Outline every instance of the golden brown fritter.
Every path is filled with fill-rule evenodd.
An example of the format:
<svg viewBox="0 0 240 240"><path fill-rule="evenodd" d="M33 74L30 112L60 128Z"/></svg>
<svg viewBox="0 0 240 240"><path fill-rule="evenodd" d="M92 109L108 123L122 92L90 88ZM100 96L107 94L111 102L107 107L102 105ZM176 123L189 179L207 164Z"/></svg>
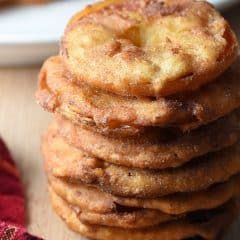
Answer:
<svg viewBox="0 0 240 240"><path fill-rule="evenodd" d="M128 229L137 229L151 227L155 226L159 224L167 222L171 220L177 219L177 216L173 216L161 213L161 212L154 210L140 210L130 213L117 213L103 214L91 212L82 211L79 207L75 207L76 210L77 208L78 213L78 217L81 222L88 224L105 226L110 227L116 227Z"/></svg>
<svg viewBox="0 0 240 240"><path fill-rule="evenodd" d="M229 113L240 106L240 60L229 70L219 78L219 80L203 88L194 94L177 96L168 98L148 99L150 98L128 98L106 93L91 89L85 86L76 86L68 81L70 77L68 72L64 67L60 57L51 57L44 65L39 76L39 89L37 93L37 99L40 105L47 110L53 112L57 112L76 123L82 122L84 119L100 127L113 129L120 128L126 128L127 132L131 128L136 128L135 132L143 126L175 126L184 130L188 130L215 120Z"/></svg>
<svg viewBox="0 0 240 240"><path fill-rule="evenodd" d="M196 159L185 165L179 168L173 169L165 169L161 171L151 170L143 170L124 167L108 163L99 159L88 156L86 153L67 144L61 137L57 135L54 125L45 137L42 144L42 149L45 160L46 170L56 177L63 177L72 181L80 181L84 183L95 185L106 191L118 196L127 197L154 198L174 193L183 192L191 192L203 190L217 183L223 182L240 172L240 157L239 159L240 149L238 144L225 150Z"/></svg>
<svg viewBox="0 0 240 240"><path fill-rule="evenodd" d="M202 222L195 221L190 219L175 221L168 223L159 225L161 226L146 229L130 230L119 228L96 225L85 224L79 220L77 213L73 210L75 209L69 205L61 198L50 189L50 196L52 205L58 215L65 221L69 228L81 234L90 238L101 240L107 240L111 239L118 240L154 240L159 239L170 240L183 239L191 237L199 236L207 240L211 240L216 238L227 226L231 224L236 217L238 210L236 205L233 201L228 205L215 213L210 214L211 217L199 216L205 218Z"/></svg>
<svg viewBox="0 0 240 240"><path fill-rule="evenodd" d="M240 112L238 111L224 118L206 126L200 128L191 132L178 135L170 131L153 129L148 132L137 137L127 138L122 138L114 136L105 136L82 128L59 116L56 117L56 121L59 134L65 138L68 143L87 152L91 155L102 159L108 162L121 165L122 166L155 169L162 169L170 167L177 167L182 165L192 159L208 153L216 151L232 145L240 140Z"/></svg>
<svg viewBox="0 0 240 240"><path fill-rule="evenodd" d="M106 214L107 213L115 213L121 211L121 212L139 209L141 208L146 209L154 209L168 214L175 215L183 214L199 210L210 209L216 208L224 204L234 197L238 197L240 193L239 185L240 181L240 176L233 177L227 182L215 185L208 189L202 191L191 193L181 193L165 196L160 198L150 199L128 198L123 198L112 195L102 191L98 188L86 184L80 183L75 184L49 175L48 177L51 188L60 196L68 202L81 208L91 212Z"/></svg>
<svg viewBox="0 0 240 240"><path fill-rule="evenodd" d="M79 205L75 205L73 199L62 198L70 205L74 206L74 209L77 213L80 220L84 223L96 225L100 225L112 227L117 227L129 229L134 229L145 228L155 226L160 224L178 219L184 217L184 215L172 215L164 213L158 210L147 209L139 208L130 208L124 207L115 210L115 211L107 213L92 211ZM78 198L85 198L86 202L92 199L86 199L85 196L79 196L78 194ZM55 193L54 188L51 188Z"/></svg>
<svg viewBox="0 0 240 240"><path fill-rule="evenodd" d="M194 90L213 80L227 69L233 62L237 54L237 40L229 25L224 19L211 5L204 1L186 0L181 1L165 0L117 0L108 1L88 7L73 18L66 29L62 42L61 51L66 64L74 76L73 80L81 84L83 81L96 88L127 96L166 96L185 91Z"/></svg>

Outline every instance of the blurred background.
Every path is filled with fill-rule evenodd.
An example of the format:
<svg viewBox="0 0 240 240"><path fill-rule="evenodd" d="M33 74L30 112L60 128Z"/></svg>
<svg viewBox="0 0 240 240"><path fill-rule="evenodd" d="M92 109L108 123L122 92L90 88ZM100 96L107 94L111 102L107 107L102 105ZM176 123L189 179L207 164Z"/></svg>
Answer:
<svg viewBox="0 0 240 240"><path fill-rule="evenodd" d="M18 66L35 65L40 63L49 56L58 53L58 44L66 24L69 19L76 11L95 1L93 0L63 0L59 1L47 0L0 0L0 61L0 66ZM239 0L210 0L220 11L226 11L235 4L239 2ZM31 3L35 1L35 5Z"/></svg>

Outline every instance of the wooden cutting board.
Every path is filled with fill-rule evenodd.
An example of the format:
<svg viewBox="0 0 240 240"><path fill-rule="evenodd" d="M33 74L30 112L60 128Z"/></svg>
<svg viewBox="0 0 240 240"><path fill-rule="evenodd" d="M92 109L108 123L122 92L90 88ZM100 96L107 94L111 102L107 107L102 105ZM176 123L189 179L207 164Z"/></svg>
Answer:
<svg viewBox="0 0 240 240"><path fill-rule="evenodd" d="M51 118L50 114L44 112L35 102L34 94L36 89L39 67L21 69L17 68L7 69L0 69L0 135L4 138L10 149L22 173L24 183L26 191L26 197L28 201L29 223L29 231L48 240L84 240L66 228L62 221L53 213L48 201L46 180L43 171L41 154L40 153L40 138L49 123ZM236 30L240 35L240 7L228 12L227 16L232 23ZM240 220L233 228L226 240L240 240Z"/></svg>

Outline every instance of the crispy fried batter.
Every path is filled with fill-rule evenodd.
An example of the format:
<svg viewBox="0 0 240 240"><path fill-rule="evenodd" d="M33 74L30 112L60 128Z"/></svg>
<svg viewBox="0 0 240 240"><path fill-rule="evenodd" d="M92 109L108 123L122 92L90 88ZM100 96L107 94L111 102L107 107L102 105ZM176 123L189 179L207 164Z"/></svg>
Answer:
<svg viewBox="0 0 240 240"><path fill-rule="evenodd" d="M133 169L128 168L111 164L96 158L90 157L86 153L67 144L61 137L57 135L54 125L48 133L43 141L42 147L47 171L58 177L64 177L72 181L78 181L99 186L104 190L118 196L127 197L152 198L179 192L190 192L203 190L217 183L223 182L227 180L232 176L240 172L240 157L239 159L240 150L238 145L219 152L202 157L191 162L179 168L173 169L167 169L160 171Z"/></svg>
<svg viewBox="0 0 240 240"><path fill-rule="evenodd" d="M233 177L229 181L217 185L203 191L192 193L180 193L153 199L125 198L118 197L104 192L98 188L80 183L76 184L68 182L62 179L49 175L48 177L51 187L57 194L70 203L88 211L98 213L114 213L119 211L124 212L124 211L138 208L149 209L154 209L168 214L177 215L200 210L217 208L233 198L239 196L240 192L239 186L240 180L240 176Z"/></svg>
<svg viewBox="0 0 240 240"><path fill-rule="evenodd" d="M111 227L116 227L128 229L135 229L151 227L179 218L177 216L173 216L165 214L155 210L149 210L143 209L130 213L117 213L103 214L91 212L81 211L80 207L75 207L76 210L77 208L78 214L78 218L84 223L96 225L99 225Z"/></svg>
<svg viewBox="0 0 240 240"><path fill-rule="evenodd" d="M129 208L124 206L120 207L114 211L110 212L100 212L92 211L84 207L84 205L76 205L74 199L66 198L62 198L71 205L74 206L74 210L76 210L78 214L79 219L84 223L102 225L111 227L117 227L129 229L133 229L150 227L174 220L185 217L182 215L172 215L164 213L158 210L139 208ZM85 202L93 201L90 199L86 199L86 197L77 195L78 198L85 198ZM49 185L55 193L54 183ZM91 204L89 202L89 207ZM69 191L68 189L65 190ZM95 204L97 203L92 203Z"/></svg>
<svg viewBox="0 0 240 240"><path fill-rule="evenodd" d="M189 90L194 90L207 83L212 81L229 67L237 55L237 40L229 25L212 6L204 1L184 0L185 1L157 0L152 1L146 0L117 0L115 1L108 1L89 7L78 14L70 21L63 38L61 49L66 64L75 77L73 80L79 83L85 82L94 87L122 95L145 96L167 96Z"/></svg>
<svg viewBox="0 0 240 240"><path fill-rule="evenodd" d="M126 138L122 138L114 136L105 136L82 128L59 116L55 118L58 127L58 131L66 140L70 144L87 152L91 155L102 159L109 162L123 166L131 167L155 169L162 169L170 167L178 167L196 157L228 147L240 140L240 112L236 111L230 115L213 123L188 133L178 135L166 130L162 130L152 129L138 137Z"/></svg>
<svg viewBox="0 0 240 240"><path fill-rule="evenodd" d="M53 112L57 112L76 123L83 122L83 118L88 125L96 125L100 127L114 129L119 128L123 128L122 130L137 132L143 126L174 126L184 130L188 130L215 120L229 113L240 106L240 60L229 70L221 76L219 80L203 88L194 94L184 95L177 97L153 99L143 98L130 98L122 97L91 89L85 86L77 86L68 82L69 76L68 72L64 67L60 57L51 57L44 65L39 76L39 89L37 93L37 99L40 105L47 110Z"/></svg>
<svg viewBox="0 0 240 240"><path fill-rule="evenodd" d="M222 209L213 213L202 222L194 222L189 219L162 224L160 226L147 229L129 230L126 229L109 227L97 225L84 224L84 223L80 221L77 214L72 207L68 204L50 189L50 196L52 205L56 212L66 223L71 229L83 235L94 239L105 240L113 239L116 240L150 240L161 239L168 240L185 239L197 236L207 240L211 240L216 238L218 234L224 230L233 221L236 216L237 208L234 202L232 202L228 205Z"/></svg>

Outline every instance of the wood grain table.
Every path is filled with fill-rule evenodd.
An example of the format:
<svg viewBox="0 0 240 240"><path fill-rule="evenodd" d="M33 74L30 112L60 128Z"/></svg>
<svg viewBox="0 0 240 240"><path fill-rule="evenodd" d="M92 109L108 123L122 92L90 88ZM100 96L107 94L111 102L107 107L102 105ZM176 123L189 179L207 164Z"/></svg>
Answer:
<svg viewBox="0 0 240 240"><path fill-rule="evenodd" d="M46 113L36 104L34 96L37 83L37 75L40 67L35 67L31 68L22 68L0 69L0 135L4 138L10 149L21 171L26 191L26 195L28 206L28 227L30 232L40 236L48 240L84 240L66 228L62 221L53 213L48 201L46 181L43 171L41 154L40 153L40 138L49 123L51 118L50 114ZM236 31L240 34L240 6L226 13L226 17L230 20ZM234 226L226 240L240 240L240 221L234 225Z"/></svg>

